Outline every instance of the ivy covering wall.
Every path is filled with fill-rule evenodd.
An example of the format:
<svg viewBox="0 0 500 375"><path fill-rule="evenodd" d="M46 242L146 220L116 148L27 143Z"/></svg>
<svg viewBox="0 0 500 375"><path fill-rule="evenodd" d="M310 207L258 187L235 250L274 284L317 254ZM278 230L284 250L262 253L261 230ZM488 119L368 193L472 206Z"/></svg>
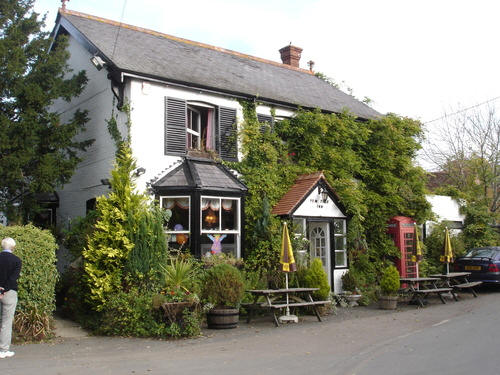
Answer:
<svg viewBox="0 0 500 375"><path fill-rule="evenodd" d="M360 266L368 274L375 273L376 265L398 255L396 250L386 233L386 223L392 216L399 215L410 216L419 222L430 216L430 207L425 198L425 173L423 169L414 165L413 160L419 148L422 131L420 122L391 114L373 120L361 121L347 112L339 114L324 114L320 110L312 111L299 110L293 118L277 122L272 126L263 127L257 120L255 103L242 101L244 120L239 136L242 143L243 160L238 163L232 163L231 167L239 171L249 190L246 206L247 262L248 267L265 271L277 270L279 247L279 219L270 214L271 209L288 190L300 174L322 171L339 196L349 215L348 234L348 247L353 267Z"/></svg>

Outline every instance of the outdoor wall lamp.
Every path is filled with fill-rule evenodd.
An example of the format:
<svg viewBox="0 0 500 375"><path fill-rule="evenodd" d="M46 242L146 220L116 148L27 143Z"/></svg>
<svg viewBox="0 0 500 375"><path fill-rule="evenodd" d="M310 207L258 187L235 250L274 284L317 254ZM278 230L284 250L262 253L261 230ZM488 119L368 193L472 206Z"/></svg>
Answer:
<svg viewBox="0 0 500 375"><path fill-rule="evenodd" d="M96 68L96 69L100 71L105 65L106 64L103 59L96 55L94 55L90 60L92 63Z"/></svg>
<svg viewBox="0 0 500 375"><path fill-rule="evenodd" d="M328 202L328 196L329 198L328 192L325 188L319 185L318 188L318 198L319 198L321 202L326 203Z"/></svg>
<svg viewBox="0 0 500 375"><path fill-rule="evenodd" d="M142 175L146 172L146 169L142 167L137 168L134 172L134 174L137 178L138 177Z"/></svg>
<svg viewBox="0 0 500 375"><path fill-rule="evenodd" d="M111 189L111 184L110 180L106 178L107 179L102 179L100 180L101 184L102 185L109 186Z"/></svg>

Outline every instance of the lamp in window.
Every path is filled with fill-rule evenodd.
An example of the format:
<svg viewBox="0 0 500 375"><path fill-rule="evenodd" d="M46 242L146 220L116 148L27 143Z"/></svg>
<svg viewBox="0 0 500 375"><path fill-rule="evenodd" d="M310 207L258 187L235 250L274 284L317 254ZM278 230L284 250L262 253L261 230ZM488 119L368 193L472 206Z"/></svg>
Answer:
<svg viewBox="0 0 500 375"><path fill-rule="evenodd" d="M318 200L323 203L327 203L328 201L328 196L329 198L328 192L323 186L319 185L318 188Z"/></svg>
<svg viewBox="0 0 500 375"><path fill-rule="evenodd" d="M207 225L211 226L217 222L217 218L215 214L212 209L208 209L207 213L204 220Z"/></svg>

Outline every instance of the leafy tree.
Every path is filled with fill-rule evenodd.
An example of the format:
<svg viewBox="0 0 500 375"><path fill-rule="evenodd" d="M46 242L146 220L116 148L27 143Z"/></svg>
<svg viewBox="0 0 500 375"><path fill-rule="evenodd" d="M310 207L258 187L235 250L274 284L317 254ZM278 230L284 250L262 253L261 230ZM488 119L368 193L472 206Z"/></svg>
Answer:
<svg viewBox="0 0 500 375"><path fill-rule="evenodd" d="M487 207L490 213L490 222L494 223L497 219L500 205L500 119L493 106L488 108L462 111L452 116L445 116L442 126L435 130L436 134L431 134L426 144L425 151L427 158L445 177L444 187L456 188L460 193L460 197L466 199L467 203L475 206L479 204Z"/></svg>
<svg viewBox="0 0 500 375"><path fill-rule="evenodd" d="M82 131L87 120L87 113L77 110L71 119L63 121L60 114L50 109L58 99L68 101L81 93L87 81L84 71L72 75L66 62L69 57L67 50L67 38L61 37L54 42L47 33L42 31L44 19L40 20L38 14L33 11L34 0L2 0L0 4L0 178L1 182L0 195L0 209L9 213L11 218L32 210L36 193L52 191L69 180L79 160L78 151L84 150L91 144L90 140L76 141L74 137Z"/></svg>
<svg viewBox="0 0 500 375"><path fill-rule="evenodd" d="M5 0L0 3L0 179L2 183L0 194L0 209L9 213L11 218L34 209L35 193L51 192L69 180L79 160L77 152L85 149L91 144L90 140L76 141L74 137L82 131L87 120L87 113L77 110L71 119L63 121L60 114L50 109L59 98L67 101L81 93L87 81L84 71L72 75L66 62L69 57L67 50L67 38L61 37L54 43L46 32L41 31L44 25L44 19L40 20L38 14L33 11L33 0Z"/></svg>
<svg viewBox="0 0 500 375"><path fill-rule="evenodd" d="M133 235L136 231L134 227L141 210L145 197L134 192L133 172L136 168L128 142L124 142L118 152L114 170L111 173L111 181L112 190L108 197L102 196L97 198L96 209L99 218L96 223L92 237L89 239L88 246L83 252L85 278L89 291L88 300L95 310L100 311L105 305L110 295L120 290L122 283L124 267L134 246Z"/></svg>
<svg viewBox="0 0 500 375"><path fill-rule="evenodd" d="M86 299L94 311L106 311L111 295L132 288L144 291L157 289L162 280L161 263L165 262L167 250L166 240L163 228L163 223L171 217L156 206L149 204L146 195L137 192L135 180L136 161L132 154L130 143L131 122L129 105L122 107L126 115L126 135L120 133L114 112L107 122L108 128L117 148L115 164L110 181L112 190L108 196L97 197L96 214L97 219L87 245L83 252L85 285L88 291Z"/></svg>
<svg viewBox="0 0 500 375"><path fill-rule="evenodd" d="M425 171L421 168L414 165L413 161L420 146L419 140L422 136L421 124L417 121L391 114L365 123L370 133L368 139L359 147L358 152L363 163L358 179L363 182L364 200L368 213L364 221L364 230L372 251L379 253L374 257L381 259L388 255L396 255L394 244L386 234L387 220L396 215L409 216L419 222L430 216L430 206L425 197Z"/></svg>
<svg viewBox="0 0 500 375"><path fill-rule="evenodd" d="M490 226L491 216L487 206L479 203L471 203L461 209L466 216L464 222L464 229L462 233L464 244L467 250L474 247L489 246L494 246L498 245L500 238L499 234Z"/></svg>

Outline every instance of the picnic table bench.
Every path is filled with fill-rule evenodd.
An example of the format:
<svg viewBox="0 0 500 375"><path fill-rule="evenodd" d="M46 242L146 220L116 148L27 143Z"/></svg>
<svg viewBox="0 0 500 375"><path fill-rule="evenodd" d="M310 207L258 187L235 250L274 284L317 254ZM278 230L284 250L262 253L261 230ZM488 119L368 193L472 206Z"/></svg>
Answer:
<svg viewBox="0 0 500 375"><path fill-rule="evenodd" d="M431 275L431 277L436 277L441 279L447 287L453 288L453 295L456 301L458 296L457 292L464 290L470 290L475 298L478 296L474 288L482 284L482 281L475 281L469 282L468 277L472 274L469 272L449 272L451 273L443 274Z"/></svg>
<svg viewBox="0 0 500 375"><path fill-rule="evenodd" d="M255 297L252 303L241 304L247 311L247 324L251 321L253 315L256 310L268 310L272 311L275 325L279 327L279 321L276 312L281 309L289 307L304 307L311 306L319 322L321 322L321 317L317 308L317 306L331 304L331 301L314 301L312 297L312 292L319 290L319 288L290 288L286 289L277 289L249 290L247 291ZM287 296L295 302L282 301L283 296ZM259 303L258 300L260 297L264 297L265 301ZM306 299L300 298L304 295Z"/></svg>
<svg viewBox="0 0 500 375"><path fill-rule="evenodd" d="M408 285L408 289L411 295L410 303L415 303L424 308L428 295L433 294L433 293L438 295L442 303L445 304L446 302L442 295L449 293L453 290L451 287L438 287L437 282L441 279L437 277L417 277L415 278L400 278L400 283Z"/></svg>

